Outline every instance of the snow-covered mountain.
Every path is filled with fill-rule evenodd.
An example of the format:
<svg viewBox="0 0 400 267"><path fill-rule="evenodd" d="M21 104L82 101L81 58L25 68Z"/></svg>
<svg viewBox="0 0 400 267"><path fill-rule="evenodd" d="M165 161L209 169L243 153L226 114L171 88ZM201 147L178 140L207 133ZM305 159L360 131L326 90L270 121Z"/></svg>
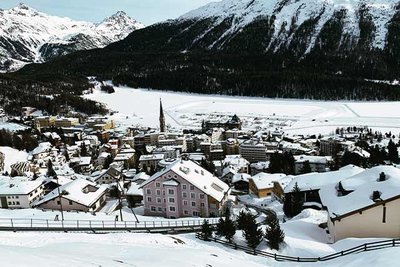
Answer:
<svg viewBox="0 0 400 267"><path fill-rule="evenodd" d="M133 31L144 27L144 25L131 18L125 13L120 11L97 24L88 22L76 21L66 18L51 16L37 11L21 3L19 6L8 10L0 10L0 71L10 71L18 69L26 64L34 62L42 62L55 57L69 53L74 51L105 47L106 45L124 38Z"/></svg>
<svg viewBox="0 0 400 267"><path fill-rule="evenodd" d="M300 58L309 53L315 48L335 50L352 50L358 48L378 49L383 50L386 46L390 28L398 19L396 15L399 11L399 0L223 0L218 2L214 2L184 15L178 19L152 26L154 31L158 28L162 31L172 33L156 45L167 50L173 50L177 48L184 50L203 49L258 52L270 51L275 52L288 49L292 53ZM141 46L141 44L130 44L134 49Z"/></svg>

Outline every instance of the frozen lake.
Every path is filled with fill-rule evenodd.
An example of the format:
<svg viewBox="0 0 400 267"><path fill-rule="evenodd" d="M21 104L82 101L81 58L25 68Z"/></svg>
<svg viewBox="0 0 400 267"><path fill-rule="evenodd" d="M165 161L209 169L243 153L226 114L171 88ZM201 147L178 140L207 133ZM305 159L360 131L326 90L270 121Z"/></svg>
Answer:
<svg viewBox="0 0 400 267"><path fill-rule="evenodd" d="M106 94L97 89L93 93L84 97L106 104L112 110L119 112L114 116L116 121L125 126L136 125L144 125L154 127L158 126L159 110L159 101L162 100L167 119L167 123L170 127L181 128L199 127L203 119L210 118L220 118L224 119L231 115L236 114L244 120L244 128L273 129L279 128L288 133L315 134L321 133L326 135L341 126L368 126L376 130L400 133L400 102L362 102L340 101L324 101L277 99L242 97L234 96L204 95L180 93L165 91L138 89L123 87L116 87L114 94Z"/></svg>

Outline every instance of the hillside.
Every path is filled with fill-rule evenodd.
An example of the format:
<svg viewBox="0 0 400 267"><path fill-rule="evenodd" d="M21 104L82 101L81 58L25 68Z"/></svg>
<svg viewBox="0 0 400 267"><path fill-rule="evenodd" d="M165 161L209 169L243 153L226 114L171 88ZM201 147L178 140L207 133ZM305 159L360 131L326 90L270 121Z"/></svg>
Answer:
<svg viewBox="0 0 400 267"><path fill-rule="evenodd" d="M143 28L144 26L131 18L124 12L118 12L110 17L97 24L88 22L76 21L66 18L51 16L37 11L21 3L19 6L8 10L0 10L0 71L12 71L18 69L26 64L34 62L43 62L56 57L80 50L84 50L103 47L111 43L125 38L128 34L137 29Z"/></svg>
<svg viewBox="0 0 400 267"><path fill-rule="evenodd" d="M220 2L213 3L184 15L179 18L150 26L132 33L125 39L101 49L76 53L58 59L48 64L28 66L17 74L26 77L47 74L75 77L96 76L105 79L112 79L115 83L138 87L190 92L289 98L302 98L332 100L340 99L355 100L400 100L399 86L391 82L400 76L400 16L399 1L389 0L320 0L316 1L296 0L245 0L225 0Z"/></svg>

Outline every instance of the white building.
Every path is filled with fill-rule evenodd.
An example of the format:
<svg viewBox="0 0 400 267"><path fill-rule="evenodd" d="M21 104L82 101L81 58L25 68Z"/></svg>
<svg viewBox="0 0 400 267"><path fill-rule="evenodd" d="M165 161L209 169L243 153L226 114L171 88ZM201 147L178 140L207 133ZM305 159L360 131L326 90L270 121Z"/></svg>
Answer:
<svg viewBox="0 0 400 267"><path fill-rule="evenodd" d="M30 208L33 202L43 196L44 192L44 181L29 181L24 177L16 177L12 178L4 176L0 177L0 207L3 208L17 209L22 208Z"/></svg>

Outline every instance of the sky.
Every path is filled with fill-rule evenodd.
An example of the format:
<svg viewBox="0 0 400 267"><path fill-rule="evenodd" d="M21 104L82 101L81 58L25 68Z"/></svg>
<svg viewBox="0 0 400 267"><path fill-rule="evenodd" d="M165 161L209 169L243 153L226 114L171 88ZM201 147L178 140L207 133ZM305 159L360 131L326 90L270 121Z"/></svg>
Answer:
<svg viewBox="0 0 400 267"><path fill-rule="evenodd" d="M187 12L202 6L210 2L215 2L220 0L0 0L0 8L7 9L17 6L21 2L39 11L52 15L67 17L77 20L81 20L95 22L99 22L118 11L124 11L130 16L138 21L148 25L169 19L174 19Z"/></svg>

